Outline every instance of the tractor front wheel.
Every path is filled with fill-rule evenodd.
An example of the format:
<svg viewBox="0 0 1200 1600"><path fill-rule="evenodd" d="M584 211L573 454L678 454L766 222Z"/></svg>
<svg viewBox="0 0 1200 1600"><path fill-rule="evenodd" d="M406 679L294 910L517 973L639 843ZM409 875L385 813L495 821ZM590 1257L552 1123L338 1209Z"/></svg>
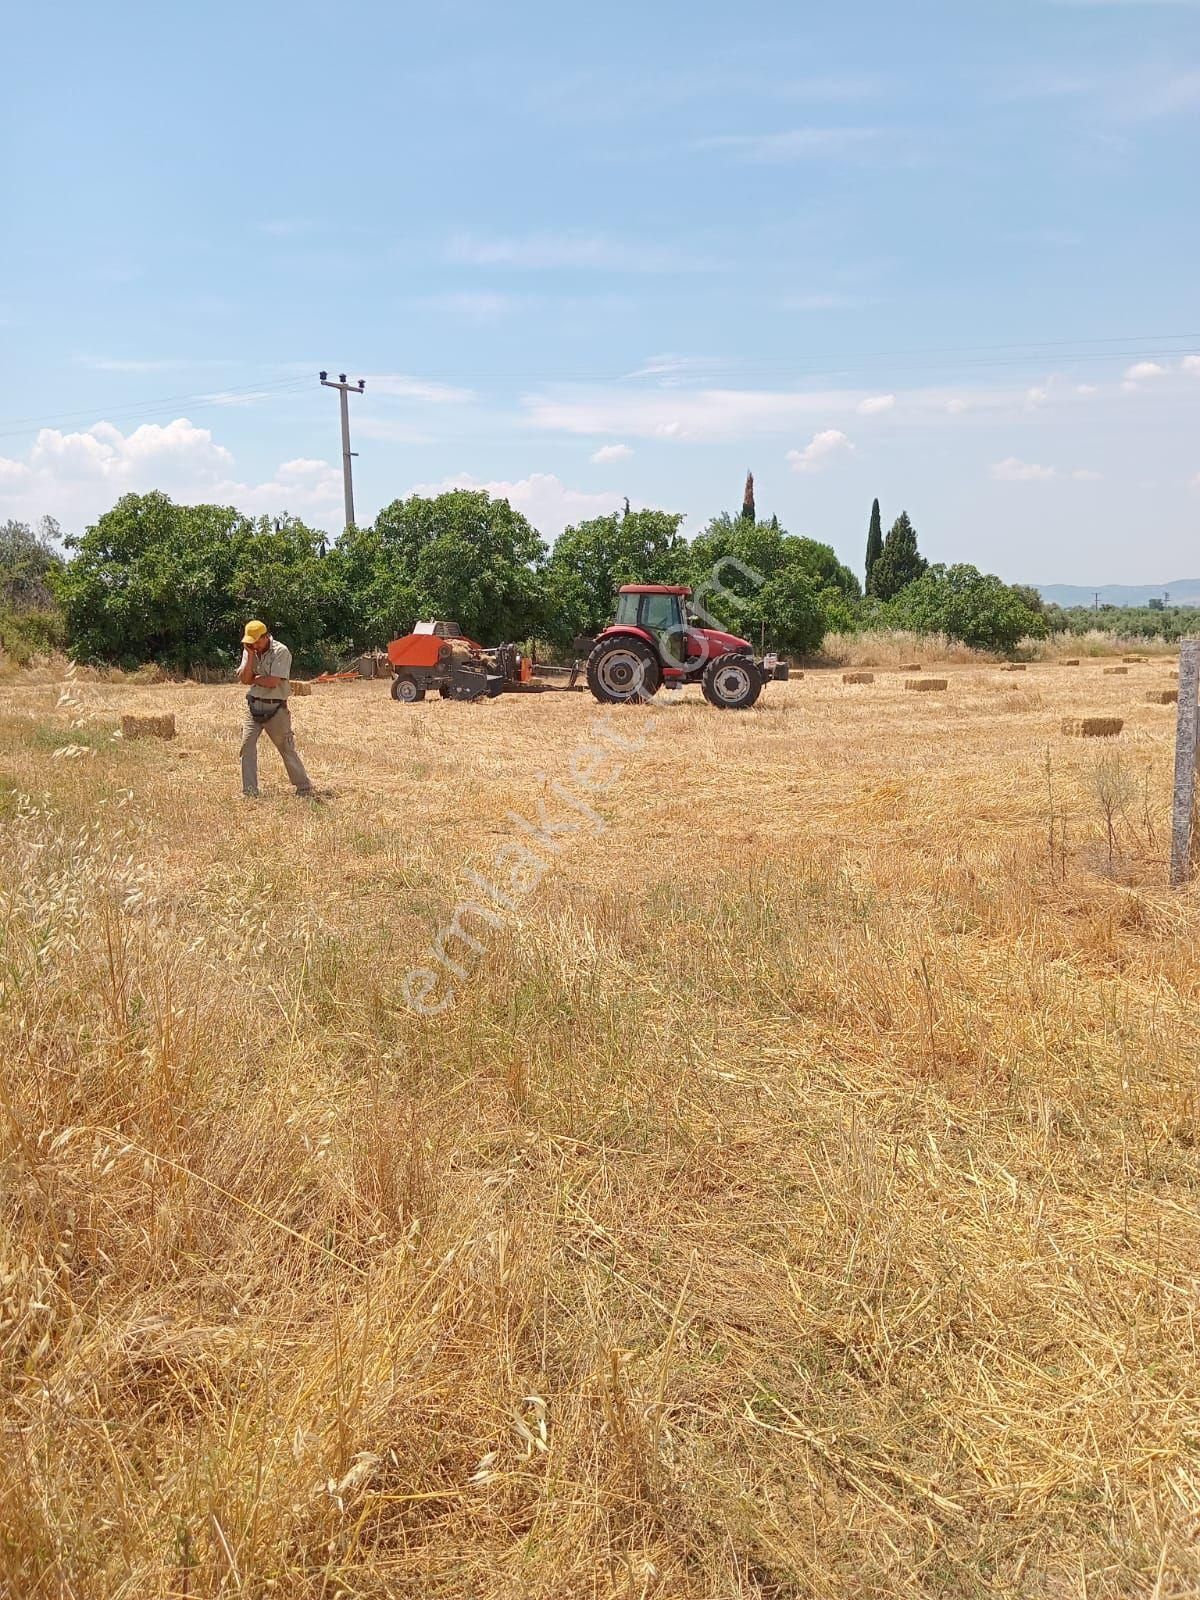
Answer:
<svg viewBox="0 0 1200 1600"><path fill-rule="evenodd" d="M718 657L708 664L703 674L702 691L709 703L719 709L747 709L756 702L762 690L764 681L762 674L754 660L748 656L729 653Z"/></svg>
<svg viewBox="0 0 1200 1600"><path fill-rule="evenodd" d="M391 695L394 700L407 704L412 704L423 700L425 696L425 690L418 682L414 676L408 673L401 672L394 675L391 686Z"/></svg>
<svg viewBox="0 0 1200 1600"><path fill-rule="evenodd" d="M616 704L649 699L661 685L661 668L655 653L641 640L635 637L618 635L598 641L590 653L586 668L588 685L596 700L602 703Z"/></svg>

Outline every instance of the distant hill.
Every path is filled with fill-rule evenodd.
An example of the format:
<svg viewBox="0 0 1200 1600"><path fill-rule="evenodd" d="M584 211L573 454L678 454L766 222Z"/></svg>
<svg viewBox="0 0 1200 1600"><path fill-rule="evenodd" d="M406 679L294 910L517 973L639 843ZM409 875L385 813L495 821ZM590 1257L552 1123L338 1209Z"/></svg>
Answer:
<svg viewBox="0 0 1200 1600"><path fill-rule="evenodd" d="M1165 594L1169 595L1168 605L1200 606L1200 579L1174 581L1161 585L1099 585L1091 587L1061 584L1035 585L1044 601L1066 607L1093 606L1097 592L1101 603L1124 607L1145 606L1150 599L1162 599Z"/></svg>

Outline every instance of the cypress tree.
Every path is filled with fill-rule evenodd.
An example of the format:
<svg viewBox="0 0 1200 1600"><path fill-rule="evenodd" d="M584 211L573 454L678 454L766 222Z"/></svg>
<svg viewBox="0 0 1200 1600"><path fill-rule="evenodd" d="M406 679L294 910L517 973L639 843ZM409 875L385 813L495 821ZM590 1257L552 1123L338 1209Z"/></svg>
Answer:
<svg viewBox="0 0 1200 1600"><path fill-rule="evenodd" d="M882 601L890 600L910 583L922 575L928 564L918 551L916 531L906 513L902 511L887 535L882 551L871 571L872 593Z"/></svg>
<svg viewBox="0 0 1200 1600"><path fill-rule="evenodd" d="M872 575L875 564L882 552L884 543L882 531L879 501L875 498L872 506L866 552L864 592L868 595L875 594Z"/></svg>
<svg viewBox="0 0 1200 1600"><path fill-rule="evenodd" d="M754 493L753 473L748 470L745 483L742 512L742 519L754 524L756 520L756 511Z"/></svg>

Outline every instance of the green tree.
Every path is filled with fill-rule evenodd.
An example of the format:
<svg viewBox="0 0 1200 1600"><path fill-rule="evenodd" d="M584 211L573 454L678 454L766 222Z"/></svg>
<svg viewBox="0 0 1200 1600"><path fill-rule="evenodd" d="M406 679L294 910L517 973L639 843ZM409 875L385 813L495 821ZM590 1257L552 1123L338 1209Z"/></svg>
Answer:
<svg viewBox="0 0 1200 1600"><path fill-rule="evenodd" d="M941 564L930 567L882 608L888 625L921 633L943 633L977 649L1011 652L1023 637L1044 638L1049 628L1044 614L1030 610L1019 590L993 575L981 573L976 567L965 564L946 566Z"/></svg>
<svg viewBox="0 0 1200 1600"><path fill-rule="evenodd" d="M872 574L875 564L883 551L883 540L879 502L877 497L873 502L870 519L865 563L864 590L868 596L874 593Z"/></svg>
<svg viewBox="0 0 1200 1600"><path fill-rule="evenodd" d="M62 620L54 599L53 581L63 562L56 548L60 536L57 522L45 516L36 531L25 523L10 519L0 525L0 652L23 666L36 654L50 651L60 645L63 637Z"/></svg>
<svg viewBox="0 0 1200 1600"><path fill-rule="evenodd" d="M753 473L748 470L745 481L743 503L741 515L743 520L753 525L756 521L756 515Z"/></svg>
<svg viewBox="0 0 1200 1600"><path fill-rule="evenodd" d="M808 654L818 648L827 626L826 596L851 606L861 598L857 577L839 562L831 546L787 533L775 520L752 523L723 514L714 518L689 548L689 581L696 592L695 601L724 626L758 643L761 637L780 650Z"/></svg>
<svg viewBox="0 0 1200 1600"><path fill-rule="evenodd" d="M231 507L175 505L164 493L128 494L77 538L65 541L75 555L51 580L63 609L69 646L79 660L114 663L130 669L151 660L173 669L227 664L236 656L241 627L255 613L290 643L298 666L320 665L328 606L324 565L319 555L320 535L292 518L252 522Z"/></svg>
<svg viewBox="0 0 1200 1600"><path fill-rule="evenodd" d="M683 583L688 549L680 530L683 514L647 509L596 517L564 529L555 544L545 570L545 635L556 643L567 644L578 634L598 632L612 619L614 590L624 583Z"/></svg>
<svg viewBox="0 0 1200 1600"><path fill-rule="evenodd" d="M902 511L889 531L881 553L870 570L870 592L883 601L890 600L909 584L915 581L926 570L927 562L919 555L916 532L906 512Z"/></svg>
<svg viewBox="0 0 1200 1600"><path fill-rule="evenodd" d="M19 610L49 609L55 604L51 588L51 574L62 567L62 558L55 547L61 538L59 526L53 517L42 518L37 532L26 523L10 519L0 525L0 602L11 608Z"/></svg>
<svg viewBox="0 0 1200 1600"><path fill-rule="evenodd" d="M348 638L355 648L377 646L409 630L419 617L456 621L467 635L484 643L526 639L537 633L544 613L541 574L546 548L534 528L504 499L493 499L484 491L452 490L432 498L414 496L388 504L369 529L349 529L329 557L344 604Z"/></svg>

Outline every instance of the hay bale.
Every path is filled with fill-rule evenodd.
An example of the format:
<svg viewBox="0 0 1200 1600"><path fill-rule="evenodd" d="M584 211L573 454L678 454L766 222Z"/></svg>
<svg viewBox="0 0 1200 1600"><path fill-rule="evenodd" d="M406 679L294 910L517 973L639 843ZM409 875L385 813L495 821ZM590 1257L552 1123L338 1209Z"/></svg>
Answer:
<svg viewBox="0 0 1200 1600"><path fill-rule="evenodd" d="M1115 666L1102 669L1105 675L1127 675L1128 671L1128 666Z"/></svg>
<svg viewBox="0 0 1200 1600"><path fill-rule="evenodd" d="M1144 663L1147 658L1136 655L1125 655L1121 658L1124 663L1131 664L1139 664Z"/></svg>
<svg viewBox="0 0 1200 1600"><path fill-rule="evenodd" d="M920 672L922 669L920 663L908 663L900 666L897 670L904 672Z"/></svg>
<svg viewBox="0 0 1200 1600"><path fill-rule="evenodd" d="M1145 698L1147 703L1164 705L1178 703L1178 690L1159 689L1146 692Z"/></svg>
<svg viewBox="0 0 1200 1600"><path fill-rule="evenodd" d="M1124 719L1113 717L1086 717L1082 718L1064 718L1060 729L1064 735L1087 737L1114 737L1122 731Z"/></svg>
<svg viewBox="0 0 1200 1600"><path fill-rule="evenodd" d="M1061 660L1060 665L1070 667L1075 667L1080 665L1080 658L1065 658Z"/></svg>
<svg viewBox="0 0 1200 1600"><path fill-rule="evenodd" d="M946 690L948 686L948 680L944 678L931 678L909 679L905 681L905 690L920 692L929 692Z"/></svg>
<svg viewBox="0 0 1200 1600"><path fill-rule="evenodd" d="M843 684L874 684L874 673L865 671L855 671L853 672L843 672L842 677Z"/></svg>
<svg viewBox="0 0 1200 1600"><path fill-rule="evenodd" d="M1027 668L1025 663L1007 663L1001 667L1000 671L1007 672L1025 672Z"/></svg>
<svg viewBox="0 0 1200 1600"><path fill-rule="evenodd" d="M289 680L290 694L294 696L310 696L312 693L312 688L310 683L306 681Z"/></svg>
<svg viewBox="0 0 1200 1600"><path fill-rule="evenodd" d="M124 739L135 739L150 738L173 739L176 735L175 714L165 714L158 716L121 715L121 734Z"/></svg>

